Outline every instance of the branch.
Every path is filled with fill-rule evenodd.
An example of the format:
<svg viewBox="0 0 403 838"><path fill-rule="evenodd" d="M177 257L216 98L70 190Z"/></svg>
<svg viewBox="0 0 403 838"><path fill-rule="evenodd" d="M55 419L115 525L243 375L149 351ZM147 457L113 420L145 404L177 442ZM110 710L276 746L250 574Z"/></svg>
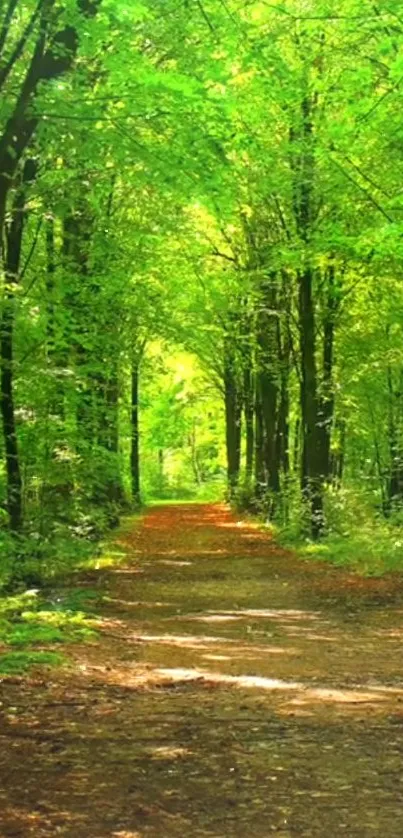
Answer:
<svg viewBox="0 0 403 838"><path fill-rule="evenodd" d="M220 251L216 248L214 248L213 252L212 250L212 255L223 258L224 259L231 262L232 263L237 265L237 261L234 257L224 253Z"/></svg>
<svg viewBox="0 0 403 838"><path fill-rule="evenodd" d="M381 205L374 199L372 195L353 178L338 162L331 157L331 161L341 172L345 176L347 180L360 190L379 212L391 223L393 222L393 219Z"/></svg>
<svg viewBox="0 0 403 838"><path fill-rule="evenodd" d="M42 226L43 220L42 215L38 220L37 227L32 241L31 246L26 259L23 267L20 273L19 280L22 281L29 266L33 257L38 243L39 235Z"/></svg>
<svg viewBox="0 0 403 838"><path fill-rule="evenodd" d="M203 17L211 32L215 34L215 29L208 16L202 4L201 0L196 0L198 6Z"/></svg>
<svg viewBox="0 0 403 838"><path fill-rule="evenodd" d="M38 4L31 17L21 37L17 43L10 57L4 66L0 70L0 89L3 87L5 82L13 67L21 56L28 39L32 32L39 14L44 4L44 0L39 0Z"/></svg>
<svg viewBox="0 0 403 838"><path fill-rule="evenodd" d="M18 5L19 0L9 0L9 4L4 19L3 25L0 34L0 55L3 50L7 37L12 18L17 5Z"/></svg>

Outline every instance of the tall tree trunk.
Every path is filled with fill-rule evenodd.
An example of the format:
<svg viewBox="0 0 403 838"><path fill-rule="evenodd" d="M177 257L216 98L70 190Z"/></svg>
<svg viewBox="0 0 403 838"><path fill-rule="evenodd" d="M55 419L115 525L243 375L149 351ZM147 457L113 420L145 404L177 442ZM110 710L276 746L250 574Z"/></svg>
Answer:
<svg viewBox="0 0 403 838"><path fill-rule="evenodd" d="M275 512L276 498L280 491L280 481L277 439L279 396L279 385L281 362L277 337L278 322L277 299L277 277L273 275L262 284L257 317L257 386L260 396L264 429L264 449L268 488L271 494L271 514Z"/></svg>
<svg viewBox="0 0 403 838"><path fill-rule="evenodd" d="M308 267L299 275L299 315L300 337L301 371L301 408L303 439L304 477L303 491L310 507L310 520L312 536L316 539L321 534L324 525L323 506L323 478L320 459L317 376L315 352L315 320L312 293L313 277L312 270Z"/></svg>
<svg viewBox="0 0 403 838"><path fill-rule="evenodd" d="M388 363L387 373L388 389L388 437L390 464L387 491L387 509L389 513L393 507L400 506L403 501L403 469L402 420L403 400L401 387L403 382L403 374L401 374L400 386L394 387L392 371Z"/></svg>
<svg viewBox="0 0 403 838"><path fill-rule="evenodd" d="M277 436L276 440L277 460L282 471L286 477L289 473L290 468L289 455L289 401L288 382L285 376L282 376L280 394L278 413Z"/></svg>
<svg viewBox="0 0 403 838"><path fill-rule="evenodd" d="M303 248L304 266L298 271L298 303L300 346L300 362L301 366L300 391L302 430L302 470L301 483L303 492L308 504L311 534L315 538L319 537L324 527L323 494L323 483L320 458L318 386L316 363L316 339L315 306L313 295L314 271L311 262L310 252L312 225L314 214L314 175L315 171L313 117L315 99L307 90L301 101L301 106L290 135L291 145L291 162L294 172L294 213L298 232Z"/></svg>
<svg viewBox="0 0 403 838"><path fill-rule="evenodd" d="M54 351L55 324L54 319L55 312L54 307L55 279L56 266L55 261L55 244L54 221L53 216L49 216L46 220L46 282L47 304L47 330L48 350L51 355Z"/></svg>
<svg viewBox="0 0 403 838"><path fill-rule="evenodd" d="M324 482L330 482L332 469L331 458L331 440L334 415L334 391L333 376L335 318L338 306L338 291L336 287L335 269L332 264L327 271L327 282L323 329L323 366L318 418L319 450L320 469Z"/></svg>
<svg viewBox="0 0 403 838"><path fill-rule="evenodd" d="M85 297L90 287L92 268L90 261L93 229L93 220L88 206L87 193L88 187L84 187L83 193L77 203L63 220L63 254L65 270L70 274L71 289L65 303L70 310L70 318L69 327L71 331L70 344L81 387L77 391L76 416L78 431L76 447L85 457L88 453L88 449L99 441L99 428L97 412L101 400L106 401L107 376L98 372L94 374L91 368L91 355L99 349L94 335L91 352L88 347L88 312ZM107 437L107 429L102 427L103 440ZM95 302L97 296L97 289L94 285L93 294ZM103 413L107 412L104 404ZM101 361L100 356L97 361Z"/></svg>
<svg viewBox="0 0 403 838"><path fill-rule="evenodd" d="M27 186L36 176L36 167L32 160L27 159L15 195L11 211L10 223L6 233L3 257L6 285L0 325L0 357L1 367L0 376L1 394L0 398L4 440L7 481L7 505L11 530L16 533L21 530L23 521L22 514L22 482L16 429L14 387L14 346L15 296L19 281L23 234L26 217L26 194Z"/></svg>
<svg viewBox="0 0 403 838"><path fill-rule="evenodd" d="M282 300L281 304L283 319L277 318L277 338L278 354L280 361L280 386L277 429L277 438L276 442L277 456L278 462L286 483L290 468L289 445L289 409L290 405L289 390L290 363L291 361L291 345L289 315L286 297L285 278L283 274Z"/></svg>
<svg viewBox="0 0 403 838"><path fill-rule="evenodd" d="M14 392L13 336L14 332L14 289L9 287L5 296L0 328L1 383L1 410L3 425L7 482L7 506L11 531L16 533L22 529L22 483L16 430Z"/></svg>
<svg viewBox="0 0 403 838"><path fill-rule="evenodd" d="M165 486L164 461L164 451L161 447L158 451L158 481L159 493L162 498L164 492Z"/></svg>
<svg viewBox="0 0 403 838"><path fill-rule="evenodd" d="M139 366L137 360L132 361L131 382L131 451L130 458L131 480L131 490L132 500L135 505L140 505L141 501L140 476L139 439Z"/></svg>
<svg viewBox="0 0 403 838"><path fill-rule="evenodd" d="M292 467L294 475L300 475L302 470L301 463L301 420L299 415L295 421L294 431L293 448Z"/></svg>
<svg viewBox="0 0 403 838"><path fill-rule="evenodd" d="M235 353L231 344L231 338L227 338L225 342L224 353L224 388L225 410L226 440L228 493L230 498L234 496L239 482L241 447L241 414L242 408L241 395L239 390L236 364Z"/></svg>
<svg viewBox="0 0 403 838"><path fill-rule="evenodd" d="M337 446L336 451L333 452L331 456L332 470L332 483L336 489L340 489L341 487L344 469L346 438L346 423L344 419L336 419L335 424L335 429L337 441Z"/></svg>
<svg viewBox="0 0 403 838"><path fill-rule="evenodd" d="M264 437L264 431L263 414L261 400L260 388L256 386L255 391L255 468L255 482L254 493L258 501L263 497L267 489L267 484L265 464Z"/></svg>
<svg viewBox="0 0 403 838"><path fill-rule="evenodd" d="M254 376L249 362L247 366L244 370L243 385L243 400L245 424L246 445L245 452L245 480L246 486L250 486L253 473L254 447L254 416L255 408L254 385Z"/></svg>

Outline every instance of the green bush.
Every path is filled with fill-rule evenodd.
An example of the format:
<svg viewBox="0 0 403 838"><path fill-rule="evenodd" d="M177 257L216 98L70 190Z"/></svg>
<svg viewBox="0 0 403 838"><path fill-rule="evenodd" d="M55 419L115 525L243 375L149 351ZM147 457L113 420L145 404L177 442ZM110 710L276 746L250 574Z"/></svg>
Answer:
<svg viewBox="0 0 403 838"><path fill-rule="evenodd" d="M387 519L379 512L379 498L375 492L360 490L355 485L337 491L331 488L327 489L325 495L325 508L327 528L323 538L317 543L303 535L303 529L294 516L292 525L275 527L276 537L282 545L295 549L303 557L328 561L336 565L350 568L363 575L379 576L389 572L403 570L403 537L401 533L399 515Z"/></svg>

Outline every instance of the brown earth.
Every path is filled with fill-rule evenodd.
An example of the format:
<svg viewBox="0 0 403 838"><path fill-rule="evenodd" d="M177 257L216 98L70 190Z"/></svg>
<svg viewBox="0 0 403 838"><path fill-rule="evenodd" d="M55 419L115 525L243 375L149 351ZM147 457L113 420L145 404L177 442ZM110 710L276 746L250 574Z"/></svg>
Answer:
<svg viewBox="0 0 403 838"><path fill-rule="evenodd" d="M224 506L185 506L153 508L140 525L125 529L116 541L127 550L127 562L115 569L84 574L76 585L99 591L102 634L95 642L69 648L73 663L68 669L1 680L0 763L0 835L5 838L134 838L188 836L279 838L400 837L403 833L403 687L402 676L403 584L400 576L366 580L326 565L302 561L282 550L252 523L239 522Z"/></svg>

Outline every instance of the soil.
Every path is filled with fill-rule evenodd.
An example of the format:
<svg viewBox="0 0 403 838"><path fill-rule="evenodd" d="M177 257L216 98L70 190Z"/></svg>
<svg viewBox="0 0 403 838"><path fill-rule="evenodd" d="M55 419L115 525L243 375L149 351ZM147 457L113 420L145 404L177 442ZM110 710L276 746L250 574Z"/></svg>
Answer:
<svg viewBox="0 0 403 838"><path fill-rule="evenodd" d="M115 540L127 553L127 561L116 568L83 574L75 583L77 589L97 589L102 623L101 635L93 642L69 647L70 666L60 670L37 670L24 677L1 678L0 765L0 835L4 838L167 838L192 836L278 838L401 837L403 830L403 685L402 681L403 581L399 575L369 580L324 564L301 560L280 548L254 524L238 520L222 505L152 507L139 524L127 526ZM61 601L69 591L57 591Z"/></svg>

